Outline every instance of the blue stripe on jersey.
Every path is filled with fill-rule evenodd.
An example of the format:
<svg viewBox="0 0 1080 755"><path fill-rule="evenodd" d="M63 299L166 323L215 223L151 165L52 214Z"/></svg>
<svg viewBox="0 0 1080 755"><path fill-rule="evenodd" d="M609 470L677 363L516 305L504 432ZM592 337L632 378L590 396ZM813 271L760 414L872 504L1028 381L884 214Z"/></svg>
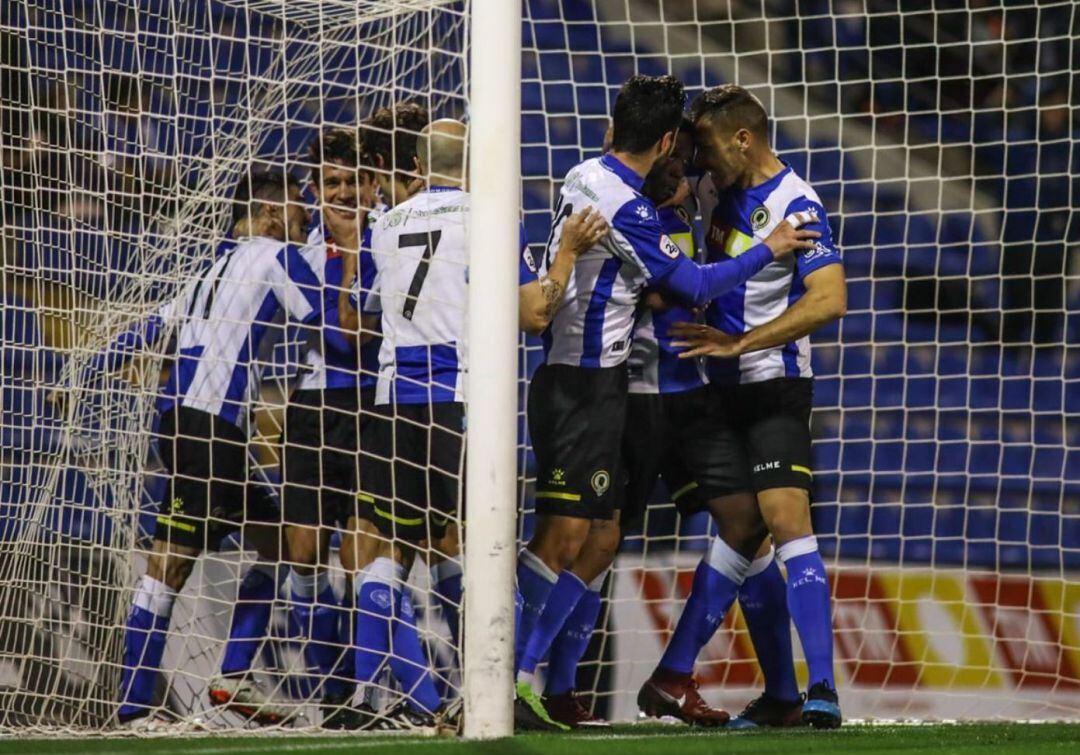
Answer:
<svg viewBox="0 0 1080 755"><path fill-rule="evenodd" d="M205 347L198 346L185 349L181 349L169 374L165 389L158 399L157 408L159 412L164 412L174 408L189 389Z"/></svg>
<svg viewBox="0 0 1080 755"><path fill-rule="evenodd" d="M360 306L356 308L358 312L364 312L363 306L372 289L376 276L376 266L371 251L371 238L372 230L369 224L364 230L362 238L360 255L358 262L358 274L361 286ZM374 388L377 382L377 377L379 366L379 353L382 341L382 337L375 337L360 347L359 357L360 373L359 384L361 388ZM333 308L337 309L336 300Z"/></svg>
<svg viewBox="0 0 1080 755"><path fill-rule="evenodd" d="M257 353L261 341L279 308L279 304L274 294L270 292L262 302L236 359L219 416L223 419L234 424L239 424L239 414L251 380L251 360L253 353Z"/></svg>
<svg viewBox="0 0 1080 755"><path fill-rule="evenodd" d="M659 393L672 393L694 389L704 385L697 360L680 359L678 355L681 350L671 345L673 339L669 332L670 326L677 322L692 322L696 319L693 311L686 307L675 305L665 310L653 313L653 327L658 346L657 380ZM675 207L668 207L659 209L658 214L663 231L669 235L690 234L690 244L689 255L692 260L695 255L692 225L688 224Z"/></svg>
<svg viewBox="0 0 1080 755"><path fill-rule="evenodd" d="M392 390L391 403L406 404L420 404L454 402L459 372L456 343L397 347L395 351L395 378Z"/></svg>
<svg viewBox="0 0 1080 755"><path fill-rule="evenodd" d="M706 323L726 333L734 334L746 332L744 319L746 288L744 284L715 300L706 311ZM707 358L706 363L709 382L717 384L738 384L740 380L740 358Z"/></svg>
<svg viewBox="0 0 1080 755"><path fill-rule="evenodd" d="M616 257L611 257L604 261L597 279L593 293L585 315L583 333L583 346L580 367L599 367L601 354L603 347L603 330L606 310L622 261Z"/></svg>

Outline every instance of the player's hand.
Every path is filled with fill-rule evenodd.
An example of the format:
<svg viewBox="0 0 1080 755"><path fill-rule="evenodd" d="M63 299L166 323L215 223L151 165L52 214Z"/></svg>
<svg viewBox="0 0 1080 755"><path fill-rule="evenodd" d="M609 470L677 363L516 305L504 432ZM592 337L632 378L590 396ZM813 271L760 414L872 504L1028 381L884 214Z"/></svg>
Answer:
<svg viewBox="0 0 1080 755"><path fill-rule="evenodd" d="M48 403L51 407L53 415L59 418L66 418L67 414L69 391L62 387L57 387L48 391L45 398Z"/></svg>
<svg viewBox="0 0 1080 755"><path fill-rule="evenodd" d="M806 230L798 230L801 225L819 222L816 214L810 211L794 212L776 226L764 242L772 251L775 260L799 250L807 250L815 248L815 240L821 237L821 232Z"/></svg>
<svg viewBox="0 0 1080 755"><path fill-rule="evenodd" d="M661 291L655 290L649 290L644 293L641 301L644 306L653 311L660 312L664 311L670 308L670 304L665 299Z"/></svg>
<svg viewBox="0 0 1080 755"><path fill-rule="evenodd" d="M607 222L602 215L591 207L587 207L581 212L571 215L563 224L560 240L560 252L564 250L576 257L594 246L607 236L609 229Z"/></svg>
<svg viewBox="0 0 1080 755"><path fill-rule="evenodd" d="M343 251L357 251L359 247L360 230L366 222L367 210L363 208L336 207L329 205L324 205L322 214L324 223L331 236L336 247Z"/></svg>
<svg viewBox="0 0 1080 755"><path fill-rule="evenodd" d="M668 332L677 339L672 341L672 346L688 349L679 354L679 358L692 358L700 356L707 356L725 358L737 357L742 354L742 347L740 338L722 332L706 325L688 322L680 322L672 325Z"/></svg>
<svg viewBox="0 0 1080 755"><path fill-rule="evenodd" d="M685 177L679 182L674 195L656 207L659 209L670 206L677 206L682 204L691 196L691 190L689 182Z"/></svg>

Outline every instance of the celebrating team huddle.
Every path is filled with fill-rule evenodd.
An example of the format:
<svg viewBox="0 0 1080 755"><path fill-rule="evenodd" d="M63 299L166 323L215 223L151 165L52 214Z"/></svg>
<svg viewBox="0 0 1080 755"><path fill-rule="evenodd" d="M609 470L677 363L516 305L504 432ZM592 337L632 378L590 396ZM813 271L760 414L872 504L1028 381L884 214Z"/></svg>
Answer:
<svg viewBox="0 0 1080 755"><path fill-rule="evenodd" d="M536 462L535 529L517 558L516 721L521 728L559 730L603 724L575 692L576 672L599 618L604 585L625 531L638 523L660 477L681 514L709 511L716 533L695 574L691 593L661 659L637 696L641 713L706 726L840 726L841 714L833 674L829 581L811 528L810 333L845 313L843 268L819 197L770 149L768 115L754 95L733 84L708 90L687 106L683 85L672 77L634 77L619 92L605 151L566 173L547 238L487 253L520 255L519 325L542 338L545 359L529 382L527 416ZM295 712L257 684L252 669L287 562L290 622L302 638L306 664L317 672L323 728L390 729L453 724L460 712L418 629L408 581L412 570L423 568L458 648L462 594L459 534L469 524L464 482L469 264L470 203L465 158L467 126L458 120L432 120L413 102L378 110L355 129L335 128L318 135L307 156L308 183L253 169L238 188L231 237L211 264L155 314L122 334L85 368L92 373L112 371L145 345L171 337L173 365L159 403L158 453L168 481L145 574L137 584L125 632L119 722L139 728L163 726L157 691L172 608L199 555L241 528L245 547L260 553L241 581L219 673L208 684L209 700L261 723L286 722ZM248 426L259 383L259 353L283 322L304 339L297 380L284 417L280 496L252 473ZM765 690L736 718L704 701L692 676L694 661L738 599L765 678ZM807 662L810 681L804 694L796 681L790 628L793 622ZM348 587L339 599L327 570L334 531Z"/></svg>

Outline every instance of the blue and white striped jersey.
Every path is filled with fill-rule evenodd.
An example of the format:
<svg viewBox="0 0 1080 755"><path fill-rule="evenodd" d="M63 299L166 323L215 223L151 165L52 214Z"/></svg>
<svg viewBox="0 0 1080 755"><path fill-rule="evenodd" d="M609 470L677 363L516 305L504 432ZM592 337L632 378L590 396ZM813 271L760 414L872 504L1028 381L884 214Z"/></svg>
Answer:
<svg viewBox="0 0 1080 755"><path fill-rule="evenodd" d="M179 405L211 413L243 428L247 426L249 402L257 386L258 376L252 366L252 361L268 328L282 310L292 319L309 324L322 315L320 282L297 246L264 237L242 239L221 257L179 297L173 301L164 319L175 318L179 327L176 337L176 360L158 407L163 411Z"/></svg>
<svg viewBox="0 0 1080 755"><path fill-rule="evenodd" d="M466 376L467 228L470 205L469 194L459 189L434 186L395 206L376 221L372 234L372 252L376 270L373 292L364 304L364 312L382 312L383 341L380 349L376 404L420 404L464 401Z"/></svg>
<svg viewBox="0 0 1080 755"><path fill-rule="evenodd" d="M815 230L822 234L815 248L772 263L741 285L716 299L707 312L707 323L729 334L740 334L776 319L805 293L804 278L824 266L843 262L834 244L826 213L815 191L788 166L773 178L759 185L745 189L734 189L722 195L714 212L707 239L708 261L726 264L735 260L771 233L774 227L795 211L814 210L819 222L802 226L806 230ZM741 355L738 359L708 359L709 382L724 384L757 382L779 377L812 377L809 336L781 346Z"/></svg>
<svg viewBox="0 0 1080 755"><path fill-rule="evenodd" d="M84 380L118 368L134 353L175 331L175 362L157 408L164 412L179 405L213 414L246 430L250 398L257 387L258 375L253 363L265 334L282 311L297 321L309 323L321 316L320 283L296 245L262 237L253 237L227 243L217 260L149 318L129 328L89 361L83 372Z"/></svg>
<svg viewBox="0 0 1080 755"><path fill-rule="evenodd" d="M699 359L679 359L679 349L672 347L668 330L672 323L694 321L697 316L690 308L676 304L657 312L644 306L639 308L633 334L632 350L628 359L629 377L629 392L641 394L676 393L700 387L706 382L703 364ZM696 212L696 202L691 198L683 206L659 208L658 214L663 231L674 241L688 258L695 259L697 247L693 217Z"/></svg>
<svg viewBox="0 0 1080 755"><path fill-rule="evenodd" d="M629 356L637 302L646 284L662 287L688 304L702 306L752 275L773 260L771 251L761 243L740 261L737 269L720 266L697 266L663 231L654 205L640 194L643 178L611 154L585 161L569 171L562 187L540 273L545 275L558 249L564 219L590 205L608 221L611 231L601 242L578 257L562 301L543 337L547 362L590 368L619 366Z"/></svg>
<svg viewBox="0 0 1080 755"><path fill-rule="evenodd" d="M304 366L297 387L301 390L347 388L358 386L363 389L372 388L376 385L379 351L381 339L375 338L362 345L358 353L353 347L342 351L335 347L335 341L326 339L323 330L310 335L305 343ZM322 224L316 220L309 234L308 242L303 251L305 258L324 284L323 323L326 328L340 328L338 312L339 288L343 286L359 289L360 300L358 309L362 308L374 282L375 269L371 251L371 228L378 216L387 209L384 204L370 214L362 236L358 264L359 287L355 286L355 281L342 282L344 259L331 240L327 242Z"/></svg>

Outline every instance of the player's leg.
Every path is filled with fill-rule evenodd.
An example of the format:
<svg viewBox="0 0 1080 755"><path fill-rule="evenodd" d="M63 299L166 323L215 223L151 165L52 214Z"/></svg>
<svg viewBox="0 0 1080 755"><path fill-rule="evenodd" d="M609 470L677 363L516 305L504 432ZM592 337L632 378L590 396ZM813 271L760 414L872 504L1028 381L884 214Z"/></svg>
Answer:
<svg viewBox="0 0 1080 755"><path fill-rule="evenodd" d="M428 515L429 470L438 461L429 456L429 450L458 455L455 472L460 470L463 411L458 411L453 429L432 426L433 416L427 405L402 405L382 408L365 433L365 455L359 515L374 524L383 538L373 560L357 577L355 672L358 705L371 711L371 689L380 670L387 664L407 696L409 708L415 713L429 716L442 706L416 626L414 607L405 581L416 555L416 544L431 537ZM455 500L448 503L456 510L457 478L454 482ZM395 421L392 412L397 412L399 419Z"/></svg>
<svg viewBox="0 0 1080 755"><path fill-rule="evenodd" d="M557 365L543 365L536 371L529 393L529 425L537 460L536 530L529 544L521 553L517 571L521 615L517 629L515 658L518 665L562 571L574 565L588 539L593 520L610 520L621 485L613 490L611 482L620 480L621 445L626 406L625 372L620 370L585 370Z"/></svg>
<svg viewBox="0 0 1080 755"><path fill-rule="evenodd" d="M750 702L740 715L730 721L727 728L744 729L764 726L779 727L801 725L802 702L795 674L791 632L791 621L787 604L787 585L777 563L772 543L766 538L751 564L739 593L739 602L765 682L764 693Z"/></svg>
<svg viewBox="0 0 1080 755"><path fill-rule="evenodd" d="M522 663L522 672L533 670L546 653L549 657L543 703L549 714L555 721L572 726L606 726L607 722L593 715L578 698L575 690L578 664L586 651L594 630L601 609L601 590L618 550L621 538L620 512L616 512L611 520L593 520L588 537L578 558L572 566L562 572L527 646Z"/></svg>
<svg viewBox="0 0 1080 755"><path fill-rule="evenodd" d="M444 537L431 543L428 555L428 562L433 593L442 610L444 619L448 625L454 647L459 648L460 630L460 611L462 603L462 568L460 558L460 532L457 525L452 522L447 525Z"/></svg>
<svg viewBox="0 0 1080 755"><path fill-rule="evenodd" d="M223 706L263 724L279 723L287 719L292 711L277 702L256 683L251 673L256 655L267 635L273 603L284 575L279 567L283 557L283 535L278 507L269 492L262 485L250 484L247 488L247 501L241 538L245 548L254 548L260 559L249 567L240 584L230 623L229 634L224 650L219 673L208 681L207 692L212 704Z"/></svg>
<svg viewBox="0 0 1080 755"><path fill-rule="evenodd" d="M119 722L126 723L152 714L174 601L193 570L194 561L204 549L208 532L207 514L209 510L213 472L236 455L235 450L214 442L214 428L211 415L182 409L167 412L162 416L158 440L160 453L169 481L156 525L155 537L145 573L136 585L131 608L125 625L123 664L120 687Z"/></svg>
<svg viewBox="0 0 1080 755"><path fill-rule="evenodd" d="M740 387L746 406L757 407L753 421L748 423L747 436L750 449L754 485L761 511L777 549L777 554L786 567L788 608L803 648L810 674L806 703L803 708L804 721L818 727L832 728L842 723L833 670L833 639L829 580L813 533L810 509L811 471L811 440L809 423L812 400L812 385L809 379L779 379Z"/></svg>
<svg viewBox="0 0 1080 755"><path fill-rule="evenodd" d="M286 411L282 472L285 533L290 555L290 623L304 640L303 649L308 664L317 670L327 705L341 705L350 692L345 681L334 674L347 645L341 645L340 627L342 612L339 600L332 587L325 567L329 557L330 539L340 497L354 485L351 476L341 481L336 474L338 467L353 463L351 455L343 464L337 463L336 431L340 425L349 423L348 410L355 412L355 404L338 406L331 391L308 390L295 392Z"/></svg>
<svg viewBox="0 0 1080 755"><path fill-rule="evenodd" d="M638 694L638 706L647 716L674 716L694 725L723 726L729 719L728 712L710 707L698 693L692 673L696 659L734 603L753 554L764 532L750 488L745 456L722 392L707 387L670 396L668 411L675 441L663 464L663 475L681 514L688 515L707 509L723 525L696 569L690 594L658 665Z"/></svg>

